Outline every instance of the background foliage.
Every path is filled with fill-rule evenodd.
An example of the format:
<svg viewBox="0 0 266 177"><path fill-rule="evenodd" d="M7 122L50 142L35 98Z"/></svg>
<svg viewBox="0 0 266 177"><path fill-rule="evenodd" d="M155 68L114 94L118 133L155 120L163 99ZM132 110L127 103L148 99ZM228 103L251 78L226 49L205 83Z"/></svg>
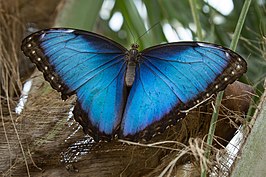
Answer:
<svg viewBox="0 0 266 177"><path fill-rule="evenodd" d="M189 1L185 1L165 0L150 1L150 0L117 1L111 0L101 1L87 0L81 0L79 1L66 1L67 5L60 12L56 22L56 26L60 26L78 28L96 32L104 35L128 47L137 40L140 45L141 49L161 43L167 42L166 36L162 29L165 24L170 25L174 31L176 31L178 36L182 39L182 35L175 29L183 28L190 32L193 40L197 40ZM241 54L248 61L248 71L245 78L241 80L262 89L262 86L258 84L262 82L266 75L266 65L265 58L266 42L265 38L266 30L266 4L265 0L253 0L245 22L245 25L242 31L240 41L238 44L237 52ZM215 43L229 47L234 30L244 2L243 0L233 0L234 8L229 15L224 15L205 1L196 1L197 12L199 13L199 19L203 32L203 41ZM120 12L124 20L122 27L119 31L113 31L108 24L111 18L116 12ZM103 19L100 15L103 3L109 10L109 15ZM145 8L147 13L146 17L143 17L139 10L141 6ZM221 19L221 22L217 22L217 19ZM142 4L138 6L137 4Z"/></svg>

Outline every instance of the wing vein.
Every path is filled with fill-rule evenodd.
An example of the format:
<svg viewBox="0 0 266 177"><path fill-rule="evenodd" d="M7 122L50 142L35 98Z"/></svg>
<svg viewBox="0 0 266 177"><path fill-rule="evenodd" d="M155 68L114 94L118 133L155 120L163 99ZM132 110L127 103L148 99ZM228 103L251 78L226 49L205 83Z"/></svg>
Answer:
<svg viewBox="0 0 266 177"><path fill-rule="evenodd" d="M121 62L122 59L123 60L122 56L120 60L119 60L118 60L106 68L102 69L96 73L91 77L89 79L85 80L83 84L82 84L77 88L76 89L80 88L81 87L96 76L107 69L115 65L120 62ZM106 65L108 63L104 63L104 64L89 72L85 74L84 73L84 77L90 73L94 71L102 66ZM72 86L76 83L78 82L74 82L69 86ZM126 62L123 62L123 66L125 63Z"/></svg>
<svg viewBox="0 0 266 177"><path fill-rule="evenodd" d="M148 64L144 63L148 69L149 68L154 74L155 75L159 77L157 78L160 78L167 86L173 93L177 98L178 99L182 102L180 98L172 89L170 85L168 85L168 84L160 75L156 73L154 69L151 68ZM168 76L167 76L158 69L154 64L149 61L149 62L157 71L158 72L162 74L164 76L175 86L176 86L176 88L181 92L179 93L183 93L177 86L174 82L171 82L173 81L169 79Z"/></svg>
<svg viewBox="0 0 266 177"><path fill-rule="evenodd" d="M170 65L175 68L175 69L179 74L183 76L192 83L195 89L198 90L199 93L200 91L198 88L190 78L185 75L174 65L173 64L171 61L167 60L166 62ZM195 80L200 86L201 84L202 89L203 88L205 87L199 82L198 81L194 76L195 75L192 75L194 79L192 80ZM148 58L144 56L142 56L146 58L147 61L148 59L150 63L152 63L149 58Z"/></svg>

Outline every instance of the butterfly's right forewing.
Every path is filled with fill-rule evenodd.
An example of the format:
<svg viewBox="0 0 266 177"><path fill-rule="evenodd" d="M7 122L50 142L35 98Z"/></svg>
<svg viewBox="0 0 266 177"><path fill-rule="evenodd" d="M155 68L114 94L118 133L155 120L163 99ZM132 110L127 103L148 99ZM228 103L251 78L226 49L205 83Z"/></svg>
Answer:
<svg viewBox="0 0 266 177"><path fill-rule="evenodd" d="M244 59L233 51L217 45L198 42L177 42L175 43L163 44L146 49L140 53L139 62L136 68L136 77L128 98L121 126L123 131L123 137L130 139L149 139L155 135L163 131L168 127L172 125L185 116L184 112L207 99L212 95L225 88L229 84L233 82L247 71L247 65Z"/></svg>

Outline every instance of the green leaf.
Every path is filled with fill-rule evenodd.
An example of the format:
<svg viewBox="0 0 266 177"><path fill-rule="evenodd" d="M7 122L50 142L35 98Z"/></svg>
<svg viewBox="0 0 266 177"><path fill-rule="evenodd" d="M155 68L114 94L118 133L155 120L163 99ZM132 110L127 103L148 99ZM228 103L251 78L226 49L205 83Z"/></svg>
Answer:
<svg viewBox="0 0 266 177"><path fill-rule="evenodd" d="M57 18L55 24L56 27L62 27L75 28L87 30L92 30L94 26L103 2L103 0L96 0L98 1L92 0L77 0L79 1L73 0L70 0L66 1Z"/></svg>

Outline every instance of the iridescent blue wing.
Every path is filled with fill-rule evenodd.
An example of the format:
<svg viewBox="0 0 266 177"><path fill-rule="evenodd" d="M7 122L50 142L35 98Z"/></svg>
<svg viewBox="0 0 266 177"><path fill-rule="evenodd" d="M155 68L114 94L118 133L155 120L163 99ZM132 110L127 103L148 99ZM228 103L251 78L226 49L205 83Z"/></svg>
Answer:
<svg viewBox="0 0 266 177"><path fill-rule="evenodd" d="M192 42L180 42L156 46L145 50L140 53L139 64L136 68L136 73L135 80L129 95L122 121L122 136L131 139L149 139L155 134L166 129L169 125L173 124L185 115L181 110L187 110L209 97L218 91L223 90L226 86L234 81L242 75L246 70L246 63L239 55L228 49L212 44Z"/></svg>
<svg viewBox="0 0 266 177"><path fill-rule="evenodd" d="M126 98L124 80L126 67L126 63L124 58L127 51L124 47L106 38L96 34L84 31L58 28L60 29L49 29L37 32L24 39L22 46L23 51L37 66L39 70L43 72L45 79L50 82L51 86L62 94L62 98L65 99L71 95L76 94L78 100L73 112L76 120L80 123L87 132L97 140L107 138L109 139L113 136L121 121Z"/></svg>

